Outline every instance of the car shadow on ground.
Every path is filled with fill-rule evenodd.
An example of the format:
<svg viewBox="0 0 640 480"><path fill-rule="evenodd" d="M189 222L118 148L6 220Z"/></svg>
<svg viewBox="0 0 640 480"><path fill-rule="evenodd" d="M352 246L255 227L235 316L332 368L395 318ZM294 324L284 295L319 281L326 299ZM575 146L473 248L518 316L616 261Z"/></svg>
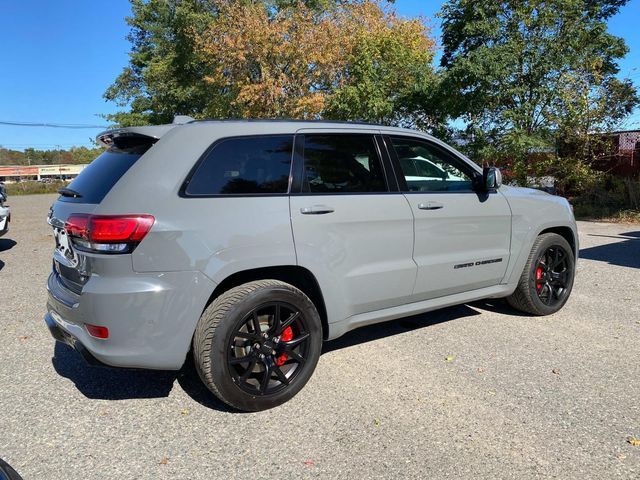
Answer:
<svg viewBox="0 0 640 480"><path fill-rule="evenodd" d="M87 365L79 353L69 346L56 341L52 361L53 367L59 375L72 381L79 392L89 399L114 400L159 398L168 397L176 380L186 393L192 398L206 407L222 411L232 411L227 406L215 398L202 383L199 378L190 355L180 371L161 371L138 369L125 369L91 366Z"/></svg>
<svg viewBox="0 0 640 480"><path fill-rule="evenodd" d="M9 250L14 247L17 243L17 242L11 239L1 238L0 239L0 253ZM0 260L0 270L2 270L6 264L5 263L4 261Z"/></svg>
<svg viewBox="0 0 640 480"><path fill-rule="evenodd" d="M481 314L482 313L466 305L458 305L422 314L402 318L355 329L336 339L324 343L322 351L323 354L396 335L419 329L462 318Z"/></svg>
<svg viewBox="0 0 640 480"><path fill-rule="evenodd" d="M581 249L579 254L580 258L585 259L604 262L613 265L635 268L640 268L640 231L629 231L631 232L620 233L618 236L589 234L589 236L619 239L623 241L592 247Z"/></svg>
<svg viewBox="0 0 640 480"><path fill-rule="evenodd" d="M80 354L71 347L56 341L52 361L53 366L58 374L73 381L77 389L85 396L90 399L120 400L124 399L147 398L168 397L178 372L93 367L86 364Z"/></svg>
<svg viewBox="0 0 640 480"><path fill-rule="evenodd" d="M56 341L52 363L57 373L62 376L71 380L79 391L89 399L117 400L130 399L161 398L169 395L176 381L191 398L205 407L218 411L240 413L217 399L200 380L190 354L181 370L177 371L163 371L124 369L88 366L75 350L64 344ZM486 300L467 305L460 305L364 327L352 331L335 340L325 342L322 354L412 331L463 318L481 315L481 310L491 310L513 315L515 311L502 302Z"/></svg>
<svg viewBox="0 0 640 480"><path fill-rule="evenodd" d="M15 240L9 239L4 239L0 238L0 252L3 252L9 250L14 247L17 243Z"/></svg>

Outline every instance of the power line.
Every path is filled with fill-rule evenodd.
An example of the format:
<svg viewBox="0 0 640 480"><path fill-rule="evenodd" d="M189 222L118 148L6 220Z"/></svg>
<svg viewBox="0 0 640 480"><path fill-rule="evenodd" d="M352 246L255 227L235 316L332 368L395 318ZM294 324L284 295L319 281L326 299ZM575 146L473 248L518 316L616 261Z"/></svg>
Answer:
<svg viewBox="0 0 640 480"><path fill-rule="evenodd" d="M26 122L12 121L0 121L0 125L18 126L27 127L40 127L57 128L80 129L106 129L110 127L107 125L75 124L47 123Z"/></svg>

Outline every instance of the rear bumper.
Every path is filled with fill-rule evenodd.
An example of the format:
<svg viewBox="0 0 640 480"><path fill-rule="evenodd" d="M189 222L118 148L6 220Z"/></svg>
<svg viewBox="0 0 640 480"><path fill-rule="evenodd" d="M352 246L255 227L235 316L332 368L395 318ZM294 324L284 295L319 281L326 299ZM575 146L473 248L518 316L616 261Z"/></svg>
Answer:
<svg viewBox="0 0 640 480"><path fill-rule="evenodd" d="M49 277L47 287L49 293L45 321L55 339L72 346L91 364L104 365L115 367L175 370L181 368L188 352L196 324L215 285L203 275L197 272L172 272L149 274L132 274L121 277L93 276L84 286L81 294L77 295L64 287L54 271ZM109 329L109 339L97 339L88 334L85 324L103 326Z"/></svg>
<svg viewBox="0 0 640 480"><path fill-rule="evenodd" d="M86 363L92 366L108 366L96 359L78 339L60 327L49 313L44 315L44 320L51 334L55 340L68 345L75 349L82 356Z"/></svg>

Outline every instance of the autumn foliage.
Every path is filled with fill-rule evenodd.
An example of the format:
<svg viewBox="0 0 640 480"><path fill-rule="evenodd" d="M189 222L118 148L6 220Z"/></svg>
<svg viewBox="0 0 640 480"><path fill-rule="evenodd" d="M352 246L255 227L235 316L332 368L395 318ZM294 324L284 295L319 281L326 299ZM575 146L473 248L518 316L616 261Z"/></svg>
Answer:
<svg viewBox="0 0 640 480"><path fill-rule="evenodd" d="M403 110L403 102L415 92L415 87L435 78L432 66L434 44L424 23L418 19L404 20L378 2L343 3L323 12L309 8L302 4L276 10L261 2L242 2L230 1L222 4L216 17L204 32L196 33L195 46L201 58L212 65L212 72L204 78L220 95L220 101L209 106L208 116L217 116L221 110L230 108L236 116L258 118L355 118L378 121L392 121L396 112Z"/></svg>

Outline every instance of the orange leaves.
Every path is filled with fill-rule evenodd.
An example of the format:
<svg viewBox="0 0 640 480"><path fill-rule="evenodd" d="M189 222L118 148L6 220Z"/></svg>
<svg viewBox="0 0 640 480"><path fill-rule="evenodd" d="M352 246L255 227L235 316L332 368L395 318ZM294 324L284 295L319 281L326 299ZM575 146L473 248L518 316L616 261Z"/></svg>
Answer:
<svg viewBox="0 0 640 480"><path fill-rule="evenodd" d="M211 84L227 94L234 109L241 116L261 118L271 117L316 118L323 114L332 95L341 88L355 81L352 74L354 65L362 59L357 56L367 55L367 61L377 62L376 56L382 57L384 48L392 52L404 49L424 64L429 64L433 56L434 42L428 36L424 24L418 20L404 20L378 2L366 1L355 3L340 3L334 8L322 11L312 10L301 3L294 7L275 10L260 2L225 2L218 15L202 35L194 34L199 53L212 67L205 79ZM402 65L398 64L397 78L406 78ZM406 61L406 54L400 54L397 61Z"/></svg>

